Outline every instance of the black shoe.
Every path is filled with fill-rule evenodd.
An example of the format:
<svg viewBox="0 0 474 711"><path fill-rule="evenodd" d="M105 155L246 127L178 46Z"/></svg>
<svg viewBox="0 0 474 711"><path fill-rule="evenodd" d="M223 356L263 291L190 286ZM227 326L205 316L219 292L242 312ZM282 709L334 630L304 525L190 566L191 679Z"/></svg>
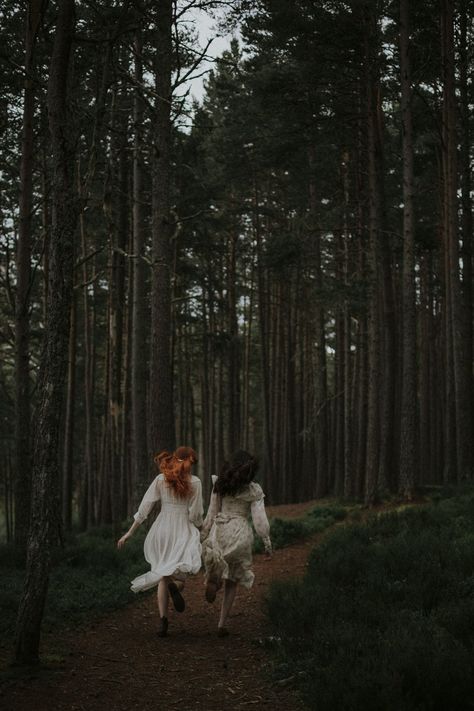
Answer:
<svg viewBox="0 0 474 711"><path fill-rule="evenodd" d="M217 635L219 638L223 638L229 636L229 631L224 627L218 627L217 634Z"/></svg>
<svg viewBox="0 0 474 711"><path fill-rule="evenodd" d="M185 602L177 586L173 581L168 584L168 589L171 596L174 607L177 612L183 612L185 609Z"/></svg>
<svg viewBox="0 0 474 711"><path fill-rule="evenodd" d="M160 619L161 623L161 627L158 631L158 637L165 637L167 636L168 626L168 621L167 617L163 617L161 618Z"/></svg>

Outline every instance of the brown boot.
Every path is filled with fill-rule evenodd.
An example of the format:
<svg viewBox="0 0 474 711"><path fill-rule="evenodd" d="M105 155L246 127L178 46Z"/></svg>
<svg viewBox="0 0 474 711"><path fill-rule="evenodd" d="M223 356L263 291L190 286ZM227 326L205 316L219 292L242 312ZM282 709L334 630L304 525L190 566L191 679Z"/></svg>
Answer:
<svg viewBox="0 0 474 711"><path fill-rule="evenodd" d="M185 609L185 602L175 582L168 583L168 588L174 607L177 612L183 612Z"/></svg>

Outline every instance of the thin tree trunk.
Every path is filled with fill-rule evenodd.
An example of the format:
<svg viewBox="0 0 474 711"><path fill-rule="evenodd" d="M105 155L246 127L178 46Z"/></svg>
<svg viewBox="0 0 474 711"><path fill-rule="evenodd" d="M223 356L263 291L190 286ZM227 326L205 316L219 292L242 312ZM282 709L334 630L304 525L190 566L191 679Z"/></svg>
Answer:
<svg viewBox="0 0 474 711"><path fill-rule="evenodd" d="M143 77L142 56L143 42L140 30L135 38L135 79L137 86L134 93L134 142L133 165L133 250L135 257L133 264L132 345L131 362L131 395L132 415L133 491L134 503L138 503L138 498L143 490L149 471L149 455L147 441L147 428L146 424L147 406L146 394L147 386L147 327L148 311L146 278L147 280L147 267L144 259L145 243L145 233L143 199L144 178L143 135L143 102L140 92Z"/></svg>
<svg viewBox="0 0 474 711"><path fill-rule="evenodd" d="M377 162L377 143L376 139L377 125L377 84L374 79L375 48L370 45L375 43L375 19L369 16L366 59L367 65L367 116L369 195L369 239L367 265L369 283L368 292L367 336L368 348L368 378L367 423L365 503L372 506L377 499L380 441L379 401L380 383L380 350L379 295L380 291L379 260L380 198L379 192Z"/></svg>
<svg viewBox="0 0 474 711"><path fill-rule="evenodd" d="M310 173L309 196L312 227L314 231L313 242L314 262L315 260L314 274L316 294L315 313L316 366L315 399L315 432L317 464L315 494L318 499L328 494L329 485L328 478L329 456L328 449L329 421L327 383L326 338L325 329L325 313L322 305L323 297L321 245L321 236L318 224L316 180L316 155L314 145L310 144L308 151L308 157Z"/></svg>
<svg viewBox="0 0 474 711"><path fill-rule="evenodd" d="M62 493L62 519L65 530L70 530L72 525L73 468L74 460L75 401L76 381L76 361L77 339L77 308L75 295L73 292L71 307L68 359L67 392L65 419L64 447Z"/></svg>
<svg viewBox="0 0 474 711"><path fill-rule="evenodd" d="M228 442L228 452L233 452L239 447L240 439L240 355L237 313L237 307L236 284L237 236L233 233L228 240L227 269L227 297L229 348L228 373L229 397Z"/></svg>
<svg viewBox="0 0 474 711"><path fill-rule="evenodd" d="M408 500L412 500L418 469L417 373L416 343L415 249L413 201L414 185L412 113L412 92L411 81L409 0L400 0L400 51L403 176L403 259L402 296L402 389L401 416L400 469L400 493Z"/></svg>
<svg viewBox="0 0 474 711"><path fill-rule="evenodd" d="M81 499L80 528L83 530L95 524L94 497L94 484L96 476L95 467L95 447L93 401L93 375L94 371L93 364L93 330L90 316L89 281L89 272L87 258L87 239L83 212L79 218L79 229L83 262L82 269L82 277L84 285L82 292L83 316L84 362L84 413L85 417L84 462L84 475L81 490L82 494ZM80 168L78 174L78 182L80 188Z"/></svg>
<svg viewBox="0 0 474 711"><path fill-rule="evenodd" d="M260 368L262 381L263 409L262 427L263 431L263 466L264 488L268 492L273 479L273 460L271 442L270 415L270 386L268 369L269 365L268 352L268 326L266 297L265 293L262 238L259 210L259 200L257 187L254 183L254 230L256 242L256 264L260 345Z"/></svg>
<svg viewBox="0 0 474 711"><path fill-rule="evenodd" d="M454 39L454 10L452 0L444 0L442 12L443 46L443 76L444 134L443 155L444 159L446 188L445 194L447 263L448 269L447 277L450 294L450 320L448 336L452 340L454 375L456 434L456 452L457 456L456 473L458 481L472 478L473 451L472 434L472 364L469 360L470 347L469 340L470 329L467 328L465 306L461 288L457 193L458 185L455 74Z"/></svg>
<svg viewBox="0 0 474 711"><path fill-rule="evenodd" d="M473 221L471 192L472 188L471 141L470 119L471 119L469 74L471 69L472 52L471 48L472 38L472 15L469 17L469 5L468 0L462 0L460 11L460 76L459 80L460 88L460 116L461 142L460 161L461 175L462 235L462 289L465 325L465 358L467 363L473 363L474 358L473 351L473 268L472 259ZM469 408L472 414L474 408L474 384L471 379ZM469 34L469 21L471 25L471 33Z"/></svg>

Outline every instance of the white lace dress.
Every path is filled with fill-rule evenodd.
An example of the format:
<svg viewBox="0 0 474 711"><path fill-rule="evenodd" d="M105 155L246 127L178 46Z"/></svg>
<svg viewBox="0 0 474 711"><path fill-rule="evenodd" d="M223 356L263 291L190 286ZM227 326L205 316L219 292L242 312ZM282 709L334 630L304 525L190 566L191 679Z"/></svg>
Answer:
<svg viewBox="0 0 474 711"><path fill-rule="evenodd" d="M201 567L201 547L198 527L202 525L203 511L201 480L194 476L191 477L191 495L184 500L176 496L165 480L164 475L160 474L152 483L146 492L134 517L140 524L144 521L157 501L161 501L161 511L149 530L144 543L144 553L146 561L150 564L152 570L137 577L132 581L131 588L134 592L144 591L157 585L163 576L172 576L180 578L188 574L197 574Z"/></svg>
<svg viewBox="0 0 474 711"><path fill-rule="evenodd" d="M266 550L271 550L270 529L264 503L264 494L259 484L251 482L247 487L234 496L219 497L216 493L212 493L208 512L201 533L203 544L203 560L207 578L219 583L223 578L237 582L246 588L250 588L254 580L254 574L252 570L252 556L253 532L248 519L251 516L256 532L263 540ZM212 476L213 484L218 477Z"/></svg>

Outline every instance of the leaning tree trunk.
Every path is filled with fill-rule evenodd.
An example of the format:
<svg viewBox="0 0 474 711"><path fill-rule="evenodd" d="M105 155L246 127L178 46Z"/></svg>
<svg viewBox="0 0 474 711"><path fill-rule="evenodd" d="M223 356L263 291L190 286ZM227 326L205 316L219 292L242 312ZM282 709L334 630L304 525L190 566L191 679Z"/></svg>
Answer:
<svg viewBox="0 0 474 711"><path fill-rule="evenodd" d="M43 12L44 0L30 0L27 8L25 54L25 75L22 146L20 173L19 226L16 260L17 278L15 308L15 379L16 383L15 438L16 453L15 504L15 542L23 546L26 542L29 521L31 484L30 420L29 332L29 303L31 272L31 237L33 156L34 140L33 122L34 116L34 82L32 76L34 65L34 53L37 35Z"/></svg>
<svg viewBox="0 0 474 711"><path fill-rule="evenodd" d="M172 38L173 0L158 0L156 4L156 33L155 86L156 92L152 162L153 193L152 198L152 241L151 330L151 350L149 392L149 429L148 446L151 454L162 449L175 447L175 430L173 406L173 378L171 356L171 287L173 256L171 241L172 231L170 221L170 192L171 104Z"/></svg>
<svg viewBox="0 0 474 711"><path fill-rule="evenodd" d="M75 21L75 0L61 0L51 61L48 88L48 110L53 162L53 222L50 245L50 264L47 321L45 326L44 345L39 378L39 403L35 418L36 426L35 434L31 522L28 541L26 578L18 613L15 656L18 663L36 663L38 659L40 631L48 585L52 546L58 537L60 526L58 487L59 479L59 448L67 364L70 312L73 286L73 244L78 212L78 201L74 186L74 144L67 99L67 90Z"/></svg>
<svg viewBox="0 0 474 711"><path fill-rule="evenodd" d="M402 288L402 384L400 452L400 491L405 498L409 499L413 496L418 457L417 410L416 306L415 279L415 256L413 206L413 181L414 177L411 96L411 71L409 49L409 35L410 29L408 0L400 0L400 56L403 170L403 265Z"/></svg>

